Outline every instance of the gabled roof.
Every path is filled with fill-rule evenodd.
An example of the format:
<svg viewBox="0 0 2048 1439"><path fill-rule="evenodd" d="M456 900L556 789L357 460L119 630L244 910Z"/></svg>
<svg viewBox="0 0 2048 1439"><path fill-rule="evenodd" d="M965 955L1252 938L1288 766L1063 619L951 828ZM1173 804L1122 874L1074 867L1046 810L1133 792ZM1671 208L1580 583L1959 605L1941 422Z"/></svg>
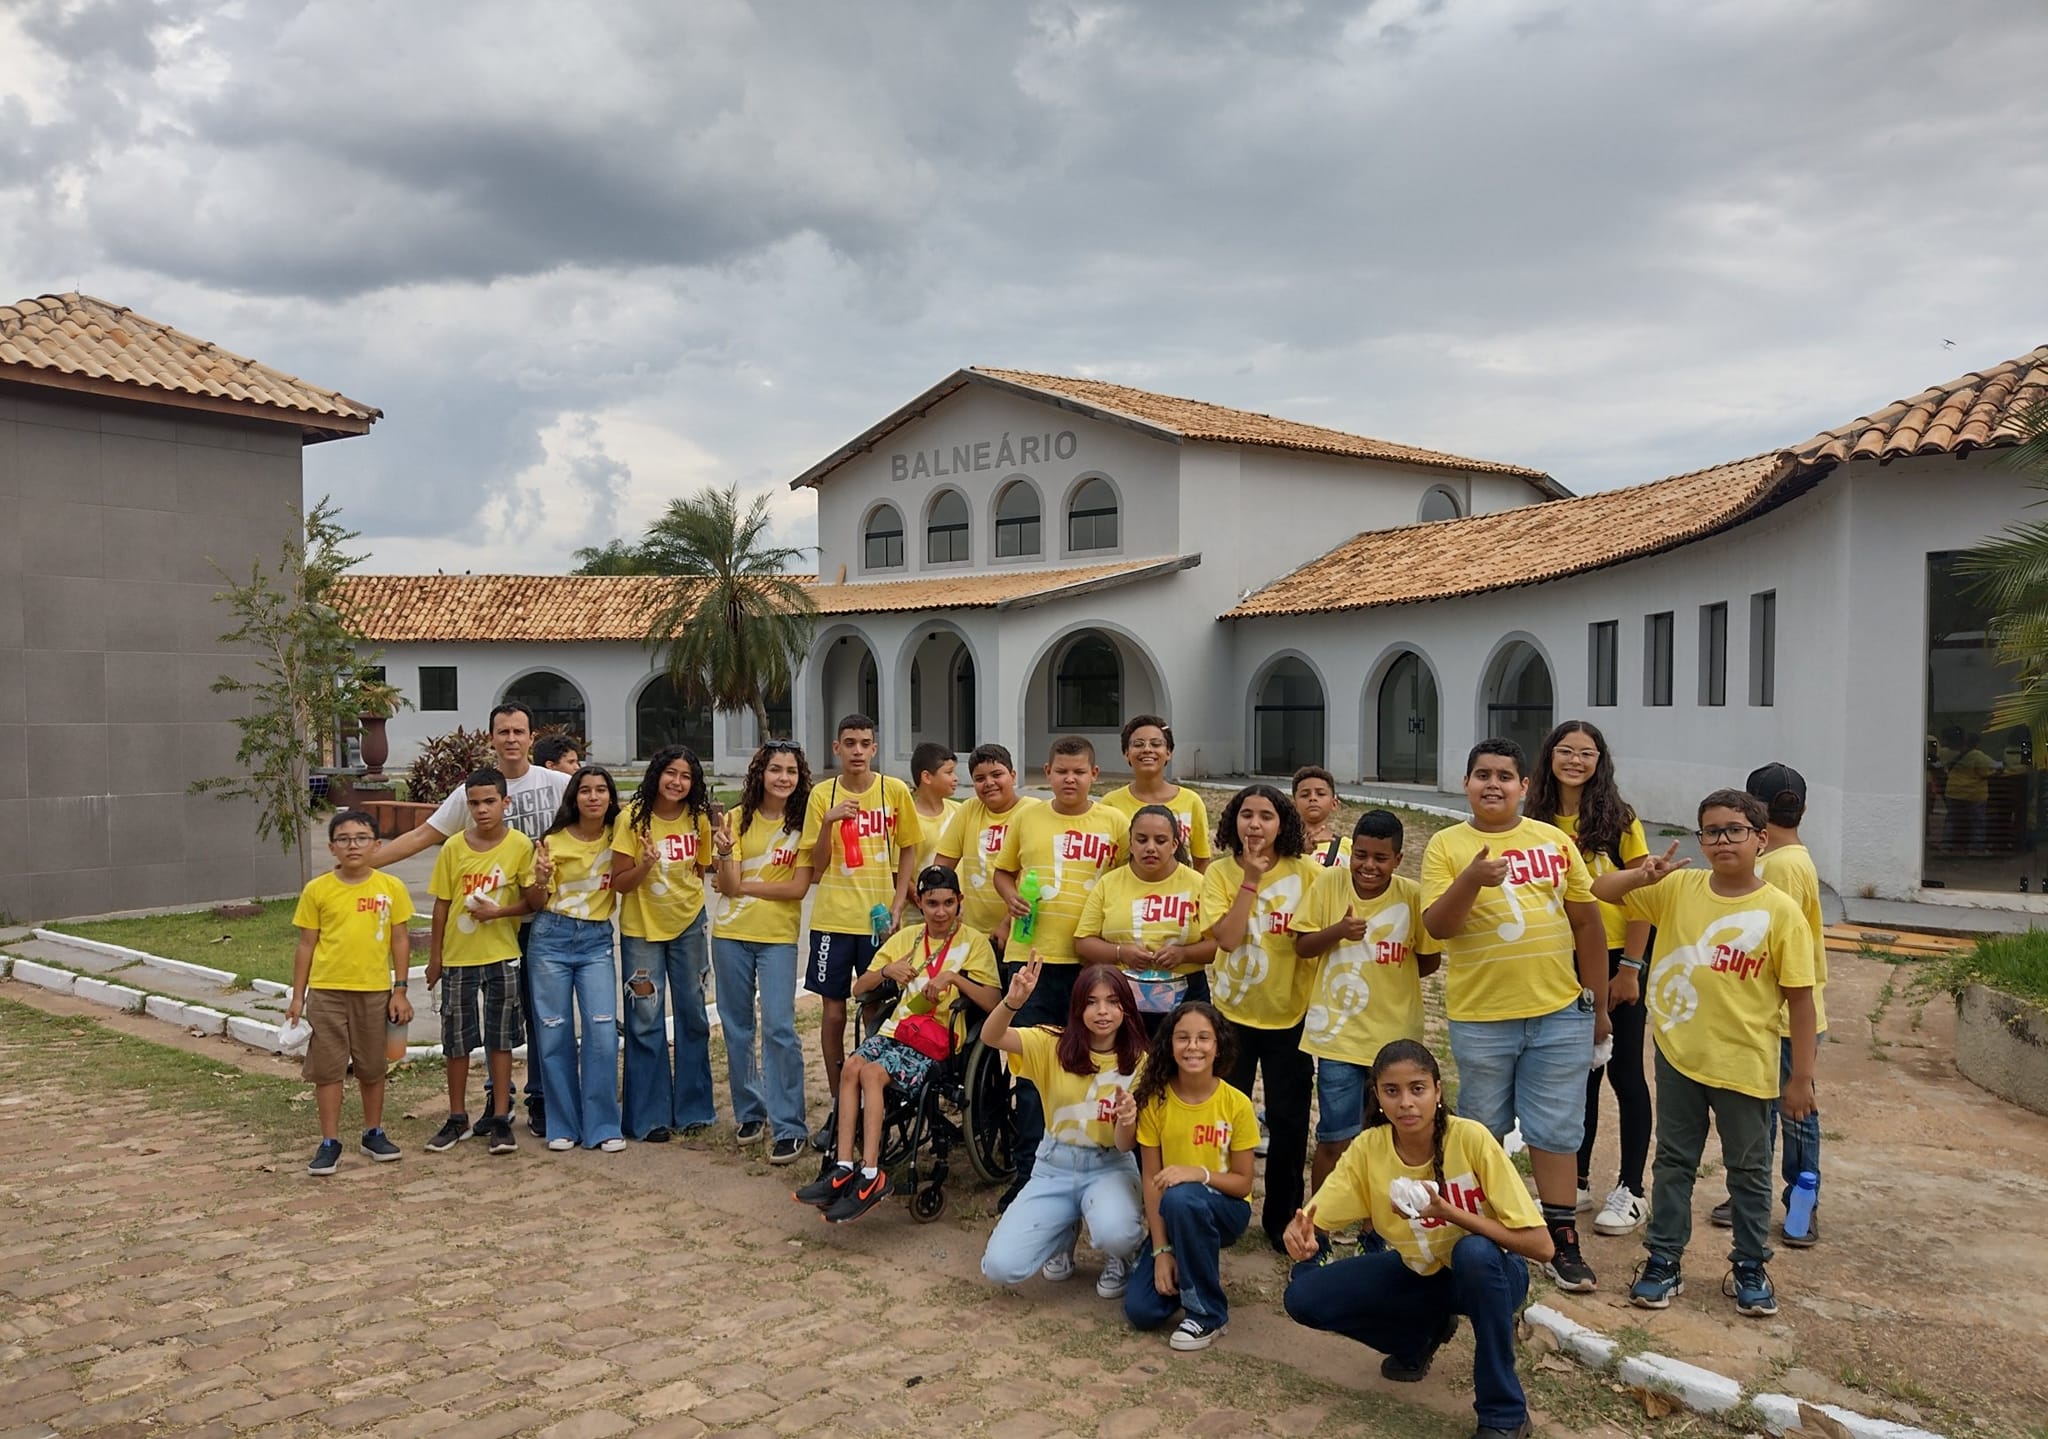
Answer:
<svg viewBox="0 0 2048 1439"><path fill-rule="evenodd" d="M1247 618L1345 611L1450 598L1559 579L1671 549L1732 527L1798 495L1843 461L1892 459L2016 445L2024 438L2018 424L2027 406L2048 397L2048 345L2011 361L1952 380L1789 448L1633 487L1454 520L1363 533L1249 596L1223 618Z"/></svg>
<svg viewBox="0 0 2048 1439"><path fill-rule="evenodd" d="M27 299L0 308L0 380L207 411L297 422L309 443L367 432L383 412L332 390L316 386L89 294L68 293Z"/></svg>
<svg viewBox="0 0 2048 1439"><path fill-rule="evenodd" d="M1265 415L1100 381L984 367L960 369L823 459L790 482L792 490L815 485L850 459L873 450L880 441L971 383L998 389L1111 423L1125 425L1175 444L1197 441L1271 447L1477 473L1501 474L1526 480L1546 496L1563 497L1570 492L1542 471L1500 462L1471 459Z"/></svg>
<svg viewBox="0 0 2048 1439"><path fill-rule="evenodd" d="M485 575L352 575L340 579L333 600L355 631L371 643L471 642L639 642L673 581L665 576ZM809 587L820 616L982 609L1021 609L1177 572L1200 563L1199 554L1083 567L1034 569L823 585L811 576L794 577Z"/></svg>

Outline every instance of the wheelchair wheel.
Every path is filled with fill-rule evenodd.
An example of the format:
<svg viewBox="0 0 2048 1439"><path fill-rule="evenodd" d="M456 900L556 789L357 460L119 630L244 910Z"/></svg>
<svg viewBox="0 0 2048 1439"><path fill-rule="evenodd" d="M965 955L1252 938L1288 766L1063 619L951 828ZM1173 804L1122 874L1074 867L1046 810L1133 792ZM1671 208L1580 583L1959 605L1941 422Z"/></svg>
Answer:
<svg viewBox="0 0 2048 1439"><path fill-rule="evenodd" d="M1012 1148L1015 1136L1015 1119L1011 1096L1012 1082L1001 1052L976 1040L966 1062L964 1088L964 1125L970 1162L979 1179L992 1184L1006 1183L1015 1175Z"/></svg>
<svg viewBox="0 0 2048 1439"><path fill-rule="evenodd" d="M919 1223L931 1223L943 1215L947 1206L947 1196L941 1184L933 1183L917 1189L910 1198L909 1207L912 1218Z"/></svg>

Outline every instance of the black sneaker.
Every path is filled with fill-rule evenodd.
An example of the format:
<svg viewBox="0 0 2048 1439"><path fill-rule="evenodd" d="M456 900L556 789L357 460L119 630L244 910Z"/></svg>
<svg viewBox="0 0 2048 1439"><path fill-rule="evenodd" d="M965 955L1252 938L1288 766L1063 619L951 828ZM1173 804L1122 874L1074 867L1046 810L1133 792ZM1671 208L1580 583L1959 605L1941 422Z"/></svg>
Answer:
<svg viewBox="0 0 2048 1439"><path fill-rule="evenodd" d="M742 1123L736 1130L736 1141L743 1146L760 1142L767 1137L768 1127L765 1121L755 1120Z"/></svg>
<svg viewBox="0 0 2048 1439"><path fill-rule="evenodd" d="M307 1167L307 1174L314 1176L329 1176L336 1172L342 1153L342 1145L338 1139L324 1139Z"/></svg>
<svg viewBox="0 0 2048 1439"><path fill-rule="evenodd" d="M653 1143L665 1143L670 1141L672 1137L672 1132L667 1126L656 1126L648 1131L642 1138L642 1142Z"/></svg>
<svg viewBox="0 0 2048 1439"><path fill-rule="evenodd" d="M831 1153L836 1145L836 1128L834 1124L829 1120L816 1129L810 1136L811 1147L821 1153Z"/></svg>
<svg viewBox="0 0 2048 1439"><path fill-rule="evenodd" d="M782 1166L794 1163L801 1157L807 1148L807 1140L803 1138L786 1137L775 1139L770 1145L767 1156L768 1162L775 1166Z"/></svg>
<svg viewBox="0 0 2048 1439"><path fill-rule="evenodd" d="M871 1178L863 1177L845 1187L840 1196L822 1215L827 1223L843 1223L858 1219L890 1195L893 1191L886 1171L880 1170Z"/></svg>
<svg viewBox="0 0 2048 1439"><path fill-rule="evenodd" d="M537 1138L546 1138L545 1108L542 1104L529 1101L526 1122L530 1133Z"/></svg>
<svg viewBox="0 0 2048 1439"><path fill-rule="evenodd" d="M1543 1268L1559 1290L1570 1293L1585 1293L1594 1291L1598 1285L1596 1275L1581 1253L1576 1224L1560 1224L1549 1227L1555 1250L1553 1258Z"/></svg>
<svg viewBox="0 0 2048 1439"><path fill-rule="evenodd" d="M453 1148L459 1141L469 1138L474 1134L466 1114L451 1114L434 1136L427 1141L425 1148L428 1152L445 1152Z"/></svg>
<svg viewBox="0 0 2048 1439"><path fill-rule="evenodd" d="M1456 1334L1457 1318L1454 1314L1446 1317L1444 1323L1419 1360L1411 1362L1390 1354L1383 1359L1381 1370L1382 1377L1394 1382L1419 1382L1430 1372L1435 1353Z"/></svg>
<svg viewBox="0 0 2048 1439"><path fill-rule="evenodd" d="M795 1190L792 1196L794 1201L824 1209L834 1204L858 1174L858 1169L851 1165L838 1165L817 1179Z"/></svg>
<svg viewBox="0 0 2048 1439"><path fill-rule="evenodd" d="M1725 1199L1710 1211L1710 1221L1713 1226L1726 1229L1733 1229L1732 1201Z"/></svg>
<svg viewBox="0 0 2048 1439"><path fill-rule="evenodd" d="M402 1157L401 1149L392 1142L380 1127L363 1131L359 1144L361 1152L380 1162L394 1162Z"/></svg>
<svg viewBox="0 0 2048 1439"><path fill-rule="evenodd" d="M488 1147L488 1152L493 1155L504 1155L516 1152L518 1145L509 1113L490 1122L492 1126Z"/></svg>
<svg viewBox="0 0 2048 1439"><path fill-rule="evenodd" d="M1810 1214L1805 1234L1795 1236L1781 1227L1780 1238L1785 1245L1792 1248L1805 1248L1812 1247L1818 1243L1818 1212L1816 1207Z"/></svg>
<svg viewBox="0 0 2048 1439"><path fill-rule="evenodd" d="M1511 1429L1505 1429L1481 1426L1474 1431L1473 1439L1527 1439L1531 1432L1530 1423L1526 1419Z"/></svg>

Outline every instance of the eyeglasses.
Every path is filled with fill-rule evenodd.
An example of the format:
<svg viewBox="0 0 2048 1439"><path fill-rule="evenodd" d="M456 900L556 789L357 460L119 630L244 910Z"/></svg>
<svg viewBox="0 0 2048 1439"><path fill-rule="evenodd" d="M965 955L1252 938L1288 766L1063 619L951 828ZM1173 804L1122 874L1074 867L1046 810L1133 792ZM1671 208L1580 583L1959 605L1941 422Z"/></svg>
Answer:
<svg viewBox="0 0 2048 1439"><path fill-rule="evenodd" d="M331 842L339 846L352 847L375 844L377 841L375 836L368 836L356 834L348 834L335 837Z"/></svg>
<svg viewBox="0 0 2048 1439"><path fill-rule="evenodd" d="M1695 831L1695 836L1702 845L1739 842L1749 834L1760 832L1754 826L1746 825L1716 826Z"/></svg>
<svg viewBox="0 0 2048 1439"><path fill-rule="evenodd" d="M1588 763L1597 763L1601 757L1600 751L1596 749L1569 749L1559 748L1552 751L1554 756L1567 759L1582 761Z"/></svg>

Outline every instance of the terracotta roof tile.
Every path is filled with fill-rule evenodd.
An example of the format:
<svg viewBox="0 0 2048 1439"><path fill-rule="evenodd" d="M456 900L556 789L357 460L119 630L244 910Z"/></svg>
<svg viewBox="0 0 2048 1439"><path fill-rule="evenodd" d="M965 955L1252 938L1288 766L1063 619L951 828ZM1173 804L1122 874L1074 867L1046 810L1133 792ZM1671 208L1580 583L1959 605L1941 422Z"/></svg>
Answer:
<svg viewBox="0 0 2048 1439"><path fill-rule="evenodd" d="M671 580L658 576L484 575L354 575L342 579L335 601L359 634L372 643L443 642L573 642L640 641ZM1189 568L1200 559L1194 555L1062 569L1033 569L845 584L822 584L805 575L821 616L986 608L1020 608Z"/></svg>
<svg viewBox="0 0 2048 1439"><path fill-rule="evenodd" d="M43 296L0 307L0 378L45 385L79 381L101 393L131 389L154 392L158 398L189 397L222 402L217 408L281 411L301 419L308 430L326 433L362 433L383 414L379 410L231 352L93 296L69 293Z"/></svg>
<svg viewBox="0 0 2048 1439"><path fill-rule="evenodd" d="M1803 461L1890 460L1906 456L1965 452L1969 449L2018 444L2023 438L2018 421L2029 406L2048 399L2048 346L2042 346L2021 357L1934 387L1815 437L1792 452Z"/></svg>

